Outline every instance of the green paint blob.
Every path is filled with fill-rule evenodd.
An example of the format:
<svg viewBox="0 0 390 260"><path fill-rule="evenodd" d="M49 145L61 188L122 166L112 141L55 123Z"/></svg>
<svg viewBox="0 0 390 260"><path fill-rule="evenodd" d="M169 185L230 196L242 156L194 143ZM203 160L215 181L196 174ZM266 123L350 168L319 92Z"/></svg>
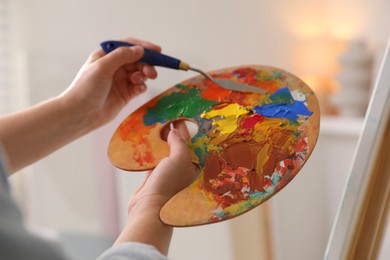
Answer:
<svg viewBox="0 0 390 260"><path fill-rule="evenodd" d="M260 74L260 78L262 78L262 80L267 81L275 81L281 79L282 75L282 73L280 72L274 72L272 73L271 73L265 76L261 77L261 76Z"/></svg>
<svg viewBox="0 0 390 260"><path fill-rule="evenodd" d="M204 159L205 155L204 150L200 147L196 147L194 150L194 151L197 156L199 160L199 163L200 167L204 167Z"/></svg>
<svg viewBox="0 0 390 260"><path fill-rule="evenodd" d="M180 89L180 92L174 92L171 94L163 97L157 102L155 106L147 109L147 112L144 116L144 125L147 126L152 125L158 122L162 123L166 121L181 118L181 117L192 118L202 113L210 110L212 105L217 103L216 101L208 100L201 97L201 90L196 88L192 88L182 85L177 85L176 88Z"/></svg>
<svg viewBox="0 0 390 260"><path fill-rule="evenodd" d="M288 88L282 88L278 90L270 96L270 101L271 99L272 103L284 103L289 104L294 102L294 100L291 94L291 93Z"/></svg>

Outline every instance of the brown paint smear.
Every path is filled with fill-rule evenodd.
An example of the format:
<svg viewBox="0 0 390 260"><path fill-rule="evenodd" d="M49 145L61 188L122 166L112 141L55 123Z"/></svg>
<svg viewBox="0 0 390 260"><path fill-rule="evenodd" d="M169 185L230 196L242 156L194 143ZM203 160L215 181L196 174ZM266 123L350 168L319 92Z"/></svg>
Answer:
<svg viewBox="0 0 390 260"><path fill-rule="evenodd" d="M216 196L223 196L225 201L222 206L228 206L232 204L245 199L241 192L244 182L241 175L237 174L230 175L223 172L223 168L227 167L233 171L237 170L241 167L247 169L245 175L251 191L264 191L264 176L271 176L273 173L278 162L288 158L295 153L292 148L295 138L290 138L294 134L294 130L283 130L276 128L270 128L264 135L264 141L258 142L250 139L244 135L234 138L236 142L232 143L230 138L221 144L225 148L221 154L215 151L210 152L209 156L205 159L204 185L207 190ZM211 184L212 180L218 180L224 183L216 187ZM229 196L224 196L225 192L230 192Z"/></svg>

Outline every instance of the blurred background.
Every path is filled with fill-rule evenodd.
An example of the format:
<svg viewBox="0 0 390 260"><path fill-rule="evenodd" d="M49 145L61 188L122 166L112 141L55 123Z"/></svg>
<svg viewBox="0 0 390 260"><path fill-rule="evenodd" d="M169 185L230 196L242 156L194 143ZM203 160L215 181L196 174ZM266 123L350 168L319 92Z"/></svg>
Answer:
<svg viewBox="0 0 390 260"><path fill-rule="evenodd" d="M297 177L282 191L265 204L231 221L199 227L176 229L170 252L170 259L222 259L226 260L247 259L309 260L322 258L352 160L372 87L390 31L390 2L385 0L303 0L281 1L249 0L178 0L152 1L116 0L106 1L98 0L68 1L48 0L0 0L0 7L0 108L2 114L14 112L60 94L71 82L91 51L99 48L99 43L105 40L126 38L130 36L151 41L162 46L164 53L180 58L206 71L240 65L255 64L275 66L291 72L306 81L317 94L320 101L322 116L320 137L311 158ZM191 72L186 72L158 69L159 78L149 82L147 93L131 102L113 122L54 153L11 178L15 198L26 216L26 222L35 230L60 241L74 259L91 259L109 245L125 223L128 197L144 178L143 173L127 173L111 167L106 154L107 145L114 130L128 114L155 95L183 80L196 75ZM390 253L383 248L380 259L390 259Z"/></svg>

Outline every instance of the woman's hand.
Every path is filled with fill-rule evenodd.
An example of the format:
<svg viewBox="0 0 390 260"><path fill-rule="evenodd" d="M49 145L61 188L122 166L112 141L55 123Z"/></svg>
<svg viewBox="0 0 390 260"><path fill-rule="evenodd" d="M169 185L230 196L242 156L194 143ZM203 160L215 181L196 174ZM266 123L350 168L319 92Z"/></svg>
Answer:
<svg viewBox="0 0 390 260"><path fill-rule="evenodd" d="M155 205L162 207L171 197L190 184L197 176L199 172L199 168L194 164L193 165L189 149L185 142L190 138L189 134L184 122L180 122L175 130L171 124L171 129L168 135L167 141L170 148L170 155L162 159L154 170L147 173L144 183L135 191L129 202L128 209L129 213L138 203L142 203L146 200L149 201L153 200Z"/></svg>
<svg viewBox="0 0 390 260"><path fill-rule="evenodd" d="M85 120L86 126L91 130L104 124L114 118L117 114L130 100L146 90L145 80L150 79L154 79L158 76L154 67L145 64L137 63L142 57L144 52L143 47L157 51L161 51L160 47L152 43L131 38L123 40L140 46L122 47L107 54L101 49L92 53L68 89L61 95L64 105L76 114L80 116L81 121Z"/></svg>
<svg viewBox="0 0 390 260"><path fill-rule="evenodd" d="M141 46L123 47L107 54L101 49L92 53L68 89L58 97L56 97L19 112L6 116L0 117L0 140L3 144L8 156L9 170L13 173L30 164L35 162L61 147L99 127L111 120L131 99L146 90L145 80L157 78L157 73L154 67L138 63L143 54L143 46L160 52L160 47L151 43L130 38L124 40Z"/></svg>
<svg viewBox="0 0 390 260"><path fill-rule="evenodd" d="M189 150L182 136L185 138L189 137L184 123L177 127L183 129L182 131L175 129L171 129L168 136L168 143L170 147L170 155L162 160L152 172L148 173L144 182L135 192L130 199L128 207L128 221L124 229L118 238L115 244L127 242L139 242L149 244L154 246L163 254L167 254L172 233L172 227L168 226L161 222L159 215L160 210L167 201L175 194L189 185L195 180L199 173L198 167L193 164Z"/></svg>

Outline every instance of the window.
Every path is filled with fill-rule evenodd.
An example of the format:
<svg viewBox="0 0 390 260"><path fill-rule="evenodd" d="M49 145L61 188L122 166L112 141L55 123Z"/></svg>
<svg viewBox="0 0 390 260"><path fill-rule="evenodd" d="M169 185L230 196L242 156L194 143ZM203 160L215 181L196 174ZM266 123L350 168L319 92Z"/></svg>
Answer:
<svg viewBox="0 0 390 260"><path fill-rule="evenodd" d="M6 0L0 0L0 114L4 114L9 112L10 104L10 97L9 84L10 86L9 77L9 69L10 71L9 65L10 61L9 52L9 25L8 20L9 22L8 1Z"/></svg>

